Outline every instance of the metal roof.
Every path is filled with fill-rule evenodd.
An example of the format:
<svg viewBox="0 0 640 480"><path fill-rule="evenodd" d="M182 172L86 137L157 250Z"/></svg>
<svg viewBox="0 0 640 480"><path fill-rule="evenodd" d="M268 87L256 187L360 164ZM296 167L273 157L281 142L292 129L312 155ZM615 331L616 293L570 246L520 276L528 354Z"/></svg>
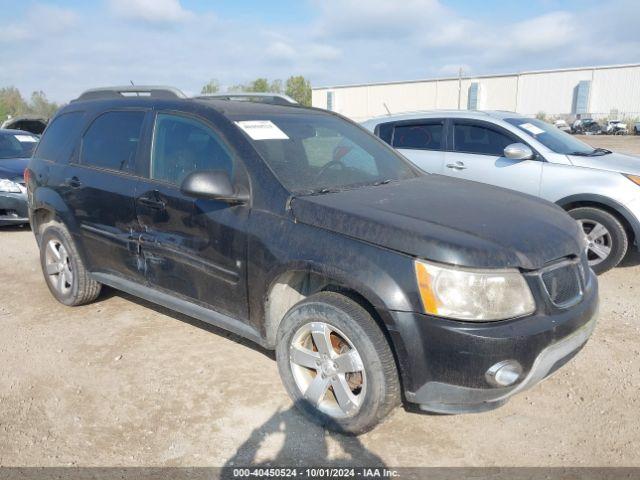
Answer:
<svg viewBox="0 0 640 480"><path fill-rule="evenodd" d="M599 66L575 67L554 69L525 71L512 73L495 74L477 75L473 76L465 75L460 77L456 76L448 77L435 77L423 79L418 79L402 81L376 82L371 83L345 84L330 86L325 86L313 87L312 90L321 90L347 88L371 86L398 85L416 83L434 82L438 81L467 80L471 80L487 78L491 78L510 77L526 75L579 71L600 70L622 68L629 68L640 67L640 63L634 64L626 64Z"/></svg>

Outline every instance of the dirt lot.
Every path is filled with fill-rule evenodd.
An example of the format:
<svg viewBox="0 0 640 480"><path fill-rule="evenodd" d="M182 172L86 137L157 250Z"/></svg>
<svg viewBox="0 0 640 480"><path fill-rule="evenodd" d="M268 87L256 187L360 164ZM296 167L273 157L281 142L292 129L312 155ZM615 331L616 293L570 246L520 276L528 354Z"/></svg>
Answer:
<svg viewBox="0 0 640 480"><path fill-rule="evenodd" d="M516 397L501 409L478 415L440 416L410 414L398 408L387 422L361 438L344 438L310 425L294 411L280 383L275 364L268 354L216 329L116 292L105 292L95 304L71 309L54 302L42 279L34 238L29 230L7 229L0 231L0 276L3 280L0 299L0 466L215 466L270 462L275 464L429 466L640 466L640 395L640 261L637 256L601 278L601 317L594 335L581 354L549 380ZM594 144L640 154L640 138L587 138Z"/></svg>

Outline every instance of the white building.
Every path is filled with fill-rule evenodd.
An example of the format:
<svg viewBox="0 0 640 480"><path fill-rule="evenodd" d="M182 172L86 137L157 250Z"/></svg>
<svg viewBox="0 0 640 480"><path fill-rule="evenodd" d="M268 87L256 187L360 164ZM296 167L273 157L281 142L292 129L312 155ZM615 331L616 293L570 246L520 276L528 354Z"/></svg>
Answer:
<svg viewBox="0 0 640 480"><path fill-rule="evenodd" d="M410 81L324 87L313 88L312 101L313 106L332 110L358 121L385 114L419 110L450 109L506 110L532 116L543 113L550 117L574 117L578 114L597 118L610 117L633 118L640 117L640 64L605 66L536 71L498 75L468 76Z"/></svg>

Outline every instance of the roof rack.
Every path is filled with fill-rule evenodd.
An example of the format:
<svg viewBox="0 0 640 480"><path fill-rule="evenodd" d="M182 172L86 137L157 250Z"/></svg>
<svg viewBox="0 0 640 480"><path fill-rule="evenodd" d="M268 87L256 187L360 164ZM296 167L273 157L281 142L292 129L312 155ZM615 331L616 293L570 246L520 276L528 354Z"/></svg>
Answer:
<svg viewBox="0 0 640 480"><path fill-rule="evenodd" d="M187 98L185 94L177 88L165 86L115 86L113 87L104 87L87 90L81 94L78 98L72 101L80 101L106 99L117 99L135 97L141 97L159 99L174 99Z"/></svg>
<svg viewBox="0 0 640 480"><path fill-rule="evenodd" d="M259 92L242 92L240 93L227 93L219 94L221 93L204 95L195 97L197 99L211 99L237 101L244 101L266 103L280 105L289 105L298 103L292 98L283 94Z"/></svg>

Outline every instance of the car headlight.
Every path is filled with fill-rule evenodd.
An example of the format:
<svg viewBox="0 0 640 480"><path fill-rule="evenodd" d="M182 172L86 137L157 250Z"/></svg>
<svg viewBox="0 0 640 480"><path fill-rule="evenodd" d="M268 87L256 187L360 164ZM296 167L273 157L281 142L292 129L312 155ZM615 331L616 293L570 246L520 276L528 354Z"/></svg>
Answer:
<svg viewBox="0 0 640 480"><path fill-rule="evenodd" d="M637 185L640 185L640 176L633 175L627 174L623 174L623 175Z"/></svg>
<svg viewBox="0 0 640 480"><path fill-rule="evenodd" d="M425 313L433 315L467 321L493 321L519 317L535 312L535 302L530 289L522 274L516 270L480 270L452 267L416 260L415 265L416 275L422 302Z"/></svg>
<svg viewBox="0 0 640 480"><path fill-rule="evenodd" d="M20 193L22 191L21 190L18 184L10 180L6 179L0 179L0 192L16 193Z"/></svg>

